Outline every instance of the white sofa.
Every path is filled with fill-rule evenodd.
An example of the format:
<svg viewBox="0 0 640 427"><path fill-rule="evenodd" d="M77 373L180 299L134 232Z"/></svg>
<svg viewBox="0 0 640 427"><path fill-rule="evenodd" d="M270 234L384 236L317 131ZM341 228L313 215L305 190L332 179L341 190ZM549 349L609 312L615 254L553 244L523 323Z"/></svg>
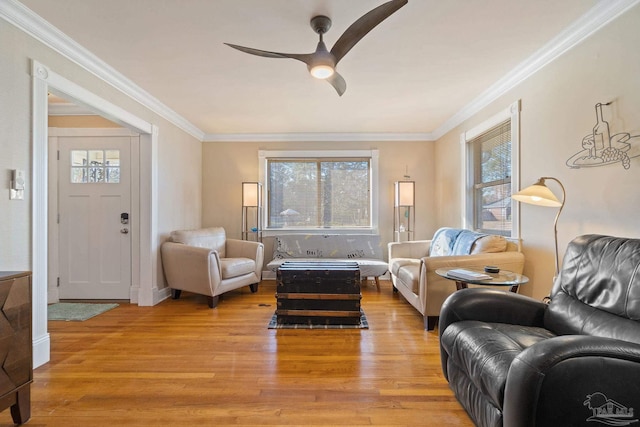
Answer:
<svg viewBox="0 0 640 427"><path fill-rule="evenodd" d="M435 232L432 240L393 242L388 244L389 271L394 288L424 316L424 328L433 331L437 322L441 307L447 297L456 291L455 283L436 274L435 269L456 267L465 268L473 267L480 268L490 265L521 274L524 267L524 256L521 252L519 242L501 236L476 233L468 230L449 228L442 228Z"/></svg>
<svg viewBox="0 0 640 427"><path fill-rule="evenodd" d="M161 249L163 266L166 279L175 299L179 298L182 290L208 296L209 307L215 308L221 295L226 292L246 286L250 286L252 292L256 292L260 281L264 257L264 248L263 243L231 239L227 239L224 227L213 227L195 230L184 230L171 232L170 240L163 243Z"/></svg>
<svg viewBox="0 0 640 427"><path fill-rule="evenodd" d="M327 235L311 234L289 234L274 237L273 260L267 264L267 269L276 272L279 266L286 261L352 261L358 263L360 270L360 276L362 280L372 276L379 290L379 276L384 275L388 269L388 264L383 259L383 247L379 235L359 234L331 234Z"/></svg>

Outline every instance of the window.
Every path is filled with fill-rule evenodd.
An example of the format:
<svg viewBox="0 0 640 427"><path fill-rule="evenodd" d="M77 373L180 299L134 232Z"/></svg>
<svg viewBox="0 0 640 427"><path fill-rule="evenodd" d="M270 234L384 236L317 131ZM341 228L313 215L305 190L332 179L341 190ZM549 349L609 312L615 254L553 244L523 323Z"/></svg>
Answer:
<svg viewBox="0 0 640 427"><path fill-rule="evenodd" d="M514 210L511 194L517 186L518 148L518 140L517 136L519 105L519 101L503 112L463 135L462 139L465 144L465 162L466 178L464 195L465 215L465 227L476 231L513 237L517 236L517 214Z"/></svg>
<svg viewBox="0 0 640 427"><path fill-rule="evenodd" d="M372 186L374 179L374 169L377 169L377 152L374 157L371 151L339 151L271 152L263 151L261 155L261 163L264 169L266 229L293 229L297 230L324 229L370 229L374 227L375 221L371 211L374 204Z"/></svg>
<svg viewBox="0 0 640 427"><path fill-rule="evenodd" d="M70 170L71 183L120 183L120 150L71 150L71 172Z"/></svg>

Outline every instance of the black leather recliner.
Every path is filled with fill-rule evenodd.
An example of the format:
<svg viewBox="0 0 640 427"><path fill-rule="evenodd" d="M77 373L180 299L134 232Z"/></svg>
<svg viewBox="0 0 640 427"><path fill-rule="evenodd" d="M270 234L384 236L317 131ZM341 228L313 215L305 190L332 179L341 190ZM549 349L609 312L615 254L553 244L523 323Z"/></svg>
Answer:
<svg viewBox="0 0 640 427"><path fill-rule="evenodd" d="M640 240L597 235L584 235L570 242L565 255L562 269L553 287L549 304L508 292L477 288L458 291L446 300L440 314L440 337L442 370L457 398L478 426L547 426L552 427L614 425L640 425Z"/></svg>

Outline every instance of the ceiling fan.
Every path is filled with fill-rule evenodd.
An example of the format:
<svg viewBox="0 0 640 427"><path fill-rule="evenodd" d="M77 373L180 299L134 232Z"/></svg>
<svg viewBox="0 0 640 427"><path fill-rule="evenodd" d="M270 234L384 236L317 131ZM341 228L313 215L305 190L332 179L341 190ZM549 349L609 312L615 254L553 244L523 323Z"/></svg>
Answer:
<svg viewBox="0 0 640 427"><path fill-rule="evenodd" d="M336 67L339 61L370 31L384 20L408 3L408 0L391 0L373 9L358 19L344 32L329 52L323 41L323 36L331 26L331 18L321 15L313 17L310 22L311 27L319 36L319 42L315 52L310 54L295 54L272 52L226 43L225 44L240 51L254 55L272 58L289 58L298 60L306 64L312 76L319 79L324 79L332 85L340 96L346 91L346 83L342 76L336 72Z"/></svg>

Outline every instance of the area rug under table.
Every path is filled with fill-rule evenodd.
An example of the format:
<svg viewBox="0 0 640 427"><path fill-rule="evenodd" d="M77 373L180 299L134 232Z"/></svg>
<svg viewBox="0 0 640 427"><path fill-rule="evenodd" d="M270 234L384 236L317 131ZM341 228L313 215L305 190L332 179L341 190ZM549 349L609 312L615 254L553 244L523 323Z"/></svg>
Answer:
<svg viewBox="0 0 640 427"><path fill-rule="evenodd" d="M117 307L120 304L114 303L58 303L54 304L48 305L48 320L79 321L84 321Z"/></svg>
<svg viewBox="0 0 640 427"><path fill-rule="evenodd" d="M369 328L367 319L365 314L362 310L361 313L360 324L344 325L335 324L337 325L318 324L277 324L277 315L274 313L272 317L268 326L268 329L367 329Z"/></svg>

